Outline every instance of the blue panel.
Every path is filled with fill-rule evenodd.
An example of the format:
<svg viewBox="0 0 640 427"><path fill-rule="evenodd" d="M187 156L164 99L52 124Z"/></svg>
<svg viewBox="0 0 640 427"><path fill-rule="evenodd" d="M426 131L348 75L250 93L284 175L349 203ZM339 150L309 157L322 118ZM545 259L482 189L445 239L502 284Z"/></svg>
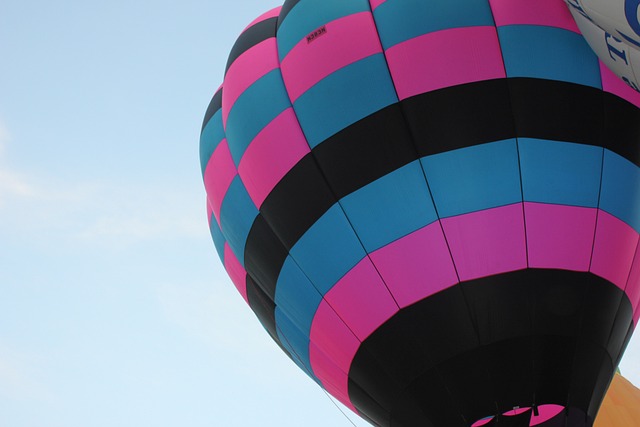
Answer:
<svg viewBox="0 0 640 427"><path fill-rule="evenodd" d="M291 321L291 319L278 307L276 307L275 316L278 336L282 345L290 354L292 359L296 364L301 369L311 378L315 381L319 382L317 378L313 375L313 371L311 366L309 352L309 337L304 335Z"/></svg>
<svg viewBox="0 0 640 427"><path fill-rule="evenodd" d="M356 13L361 12L370 11L369 0L324 0L320 1L306 0L300 0L288 14L278 30L277 37L279 55L281 62L298 42L314 31L326 24L337 19Z"/></svg>
<svg viewBox="0 0 640 427"><path fill-rule="evenodd" d="M422 159L428 182L432 192L436 207L441 218L463 214L506 205L522 201L519 169L516 143L515 139L510 139L461 149L426 157Z"/></svg>
<svg viewBox="0 0 640 427"><path fill-rule="evenodd" d="M600 203L600 208L620 219L632 227L640 234L640 169L631 162L616 154L608 150L605 150Z"/></svg>
<svg viewBox="0 0 640 427"><path fill-rule="evenodd" d="M290 251L291 255L319 292L323 295L327 293L335 283L361 260L366 256L363 248L345 216L339 204L335 204L309 229Z"/></svg>
<svg viewBox="0 0 640 427"><path fill-rule="evenodd" d="M212 237L213 241L217 252L224 266L224 247L226 241L215 218L212 214L211 217L210 230Z"/></svg>
<svg viewBox="0 0 640 427"><path fill-rule="evenodd" d="M259 132L281 113L291 106L279 69L275 69L262 77L251 86L239 97L229 113L226 129L226 133L230 152L237 167L244 153L251 142Z"/></svg>
<svg viewBox="0 0 640 427"><path fill-rule="evenodd" d="M524 201L560 204L594 208L598 206L601 172L603 157L603 149L599 147L563 142L523 138L518 139L520 156Z"/></svg>
<svg viewBox="0 0 640 427"><path fill-rule="evenodd" d="M508 77L528 77L570 82L601 88L601 77L598 59L582 36L569 30L544 26L518 25L498 27L498 34Z"/></svg>
<svg viewBox="0 0 640 427"><path fill-rule="evenodd" d="M200 157L202 174L204 174L206 167L211 156L219 144L225 137L225 135L222 120L222 113L221 110L214 114L202 131L200 138Z"/></svg>
<svg viewBox="0 0 640 427"><path fill-rule="evenodd" d="M447 29L474 26L494 26L494 21L488 0L433 0L429 1L421 0L388 0L374 10L374 16L383 46L385 50L401 42L426 34Z"/></svg>
<svg viewBox="0 0 640 427"><path fill-rule="evenodd" d="M251 199L239 176L236 176L232 182L228 191L223 201L221 209L221 229L235 255L244 267L244 254L246 241L250 230L254 221L258 214L258 210Z"/></svg>
<svg viewBox="0 0 640 427"><path fill-rule="evenodd" d="M309 336L311 325L317 309L322 299L320 294L294 261L291 256L288 256L282 268L277 282L275 300L276 304L284 310L301 331Z"/></svg>
<svg viewBox="0 0 640 427"><path fill-rule="evenodd" d="M342 199L341 203L349 219L357 233L367 252L372 252L406 235L435 221L437 217L421 166L418 160L379 179Z"/></svg>
<svg viewBox="0 0 640 427"><path fill-rule="evenodd" d="M312 87L295 101L294 106L297 116L311 148L315 147L326 139L348 126L373 113L391 104L398 102L395 90L383 54L375 54L343 68L331 74Z"/></svg>

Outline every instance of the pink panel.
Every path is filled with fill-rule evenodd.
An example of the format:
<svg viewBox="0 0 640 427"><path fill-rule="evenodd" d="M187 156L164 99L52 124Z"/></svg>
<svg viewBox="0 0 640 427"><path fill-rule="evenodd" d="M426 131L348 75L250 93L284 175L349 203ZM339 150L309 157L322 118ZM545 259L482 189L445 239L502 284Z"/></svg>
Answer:
<svg viewBox="0 0 640 427"><path fill-rule="evenodd" d="M460 280L464 281L492 275L526 268L527 264L522 203L462 215L441 220L450 247Z"/></svg>
<svg viewBox="0 0 640 427"><path fill-rule="evenodd" d="M315 362L313 366L314 374L322 383L323 387L333 396L337 398L346 406L355 412L357 412L350 400L348 394L348 375L335 365L327 355L315 345L311 342L310 347L310 355Z"/></svg>
<svg viewBox="0 0 640 427"><path fill-rule="evenodd" d="M376 8L388 0L370 0L370 4L371 8L372 11L376 9Z"/></svg>
<svg viewBox="0 0 640 427"><path fill-rule="evenodd" d="M634 90L625 83L608 68L604 63L600 62L601 78L604 91L609 92L624 99L638 107L640 107L640 93Z"/></svg>
<svg viewBox="0 0 640 427"><path fill-rule="evenodd" d="M403 308L451 286L458 282L456 272L439 222L435 222L374 252L370 256L392 294L402 309Z"/></svg>
<svg viewBox="0 0 640 427"><path fill-rule="evenodd" d="M229 113L240 95L248 88L259 79L271 71L279 67L276 39L272 37L250 48L236 59L230 67L227 72L224 79L224 89L222 93L222 113L223 123L226 129L226 124Z"/></svg>
<svg viewBox="0 0 640 427"><path fill-rule="evenodd" d="M224 252L224 258L225 268L236 287L247 303L248 301L246 286L246 272L237 258L228 244L229 243L225 243Z"/></svg>
<svg viewBox="0 0 640 427"><path fill-rule="evenodd" d="M579 271L588 271L590 262L596 223L597 210L593 208L586 208L569 206L533 203L525 203L525 212L529 266L535 268L552 268Z"/></svg>
<svg viewBox="0 0 640 427"><path fill-rule="evenodd" d="M506 77L495 26L486 26L449 29L428 34L411 39L390 48L386 51L387 60L400 99L443 88L472 82Z"/></svg>
<svg viewBox="0 0 640 427"><path fill-rule="evenodd" d="M638 244L638 233L631 227L622 221L604 211L599 211L597 222L596 235L594 244L593 257L590 271L595 274L612 282L622 289L625 289Z"/></svg>
<svg viewBox="0 0 640 427"><path fill-rule="evenodd" d="M243 32L254 25L265 20L275 17L278 17L282 8L281 6L270 10L261 15L249 24L243 31Z"/></svg>
<svg viewBox="0 0 640 427"><path fill-rule="evenodd" d="M580 32L567 6L563 1L553 0L490 0L490 4L493 12L495 22L497 26L514 25L539 25L563 28L574 32L581 33Z"/></svg>
<svg viewBox="0 0 640 427"><path fill-rule="evenodd" d="M485 425L492 421L493 421L494 417L488 417L490 418L483 419L473 423L471 427L480 427Z"/></svg>
<svg viewBox="0 0 640 427"><path fill-rule="evenodd" d="M348 372L352 361L360 345L360 341L356 337L340 318L326 301L322 300L315 314L310 333L310 340L343 372ZM316 367L316 363L322 363L322 357L314 358L314 354L310 354L310 358L311 364L315 373Z"/></svg>
<svg viewBox="0 0 640 427"><path fill-rule="evenodd" d="M535 426L543 423L555 417L565 409L563 406L552 404L548 404L544 405L540 405L538 408L539 414L538 416L532 415L531 422L531 426Z"/></svg>
<svg viewBox="0 0 640 427"><path fill-rule="evenodd" d="M284 82L291 100L293 102L316 83L335 71L366 57L382 51L373 18L370 12L362 12L338 19L325 24L326 32L310 42L304 37L287 55L282 62L281 66Z"/></svg>
<svg viewBox="0 0 640 427"><path fill-rule="evenodd" d="M228 146L227 140L223 139L210 158L205 170L204 179L205 188L209 198L211 207L219 224L220 221L220 214L222 202L227 191L233 180L237 174L237 171Z"/></svg>
<svg viewBox="0 0 640 427"><path fill-rule="evenodd" d="M374 266L369 258L365 258L343 277L333 287L325 296L326 300L361 342L365 339L382 324L399 311L399 309Z"/></svg>
<svg viewBox="0 0 640 427"><path fill-rule="evenodd" d="M625 291L631 302L634 313L634 322L637 324L640 314L640 251L640 244L636 250L636 251L633 263Z"/></svg>
<svg viewBox="0 0 640 427"><path fill-rule="evenodd" d="M310 151L309 147L299 125L293 109L289 108L279 115L256 136L247 149L240 162L238 170L242 180L245 185L250 196L258 208L274 187L295 164Z"/></svg>

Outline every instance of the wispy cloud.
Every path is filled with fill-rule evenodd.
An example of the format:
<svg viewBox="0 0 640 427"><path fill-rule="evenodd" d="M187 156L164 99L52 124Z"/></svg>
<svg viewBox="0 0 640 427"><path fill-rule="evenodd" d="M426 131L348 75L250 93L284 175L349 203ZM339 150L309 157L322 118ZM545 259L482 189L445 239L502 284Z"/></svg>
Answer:
<svg viewBox="0 0 640 427"><path fill-rule="evenodd" d="M82 240L111 240L123 243L146 240L202 236L204 219L203 210L197 207L197 194L171 189L138 186L123 188L107 185L102 185L85 198L86 217L81 228L75 235Z"/></svg>
<svg viewBox="0 0 640 427"><path fill-rule="evenodd" d="M4 201L13 196L28 198L35 197L36 192L32 185L28 182L26 178L20 174L4 168L0 164L0 205L2 205Z"/></svg>
<svg viewBox="0 0 640 427"><path fill-rule="evenodd" d="M112 245L128 245L136 242L170 238L201 237L206 230L202 191L196 186L186 189L166 183L120 182L75 179L71 180L42 174L26 173L12 165L7 156L13 141L8 128L0 117L0 217L0 233L41 234L44 229L49 236L56 235L85 244L102 243Z"/></svg>
<svg viewBox="0 0 640 427"><path fill-rule="evenodd" d="M0 214L4 220L0 224L0 232L30 234L40 234L44 229L49 236L57 235L81 244L129 245L137 242L181 238L202 237L206 230L206 221L200 195L196 190L191 192L145 185L128 185L124 187L110 183L88 182L60 182L59 178L28 176L3 166L0 161Z"/></svg>

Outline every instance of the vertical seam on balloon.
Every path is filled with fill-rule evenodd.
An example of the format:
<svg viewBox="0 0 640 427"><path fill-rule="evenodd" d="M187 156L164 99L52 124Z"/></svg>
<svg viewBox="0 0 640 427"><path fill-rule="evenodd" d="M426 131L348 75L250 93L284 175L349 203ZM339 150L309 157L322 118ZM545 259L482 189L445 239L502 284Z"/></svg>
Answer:
<svg viewBox="0 0 640 427"><path fill-rule="evenodd" d="M317 168L323 179L326 185L340 209L359 243L362 248L366 258L370 260L382 282L387 290L398 310L400 310L400 306L392 293L375 265L356 230L352 223L335 191L330 184L315 155L312 148L309 144L308 139L301 125L296 112L294 104L291 100L288 89L283 78L283 85L293 109L294 114L301 130L310 149L311 155ZM333 308L329 302L322 293L319 291L326 303ZM279 51L278 52L279 70L281 65ZM339 278L336 283L349 272L347 271L344 275ZM351 330L345 321L338 315L345 324ZM372 21L375 23L372 15ZM276 44L278 50L279 49L278 44ZM362 261L362 259L358 261L358 263Z"/></svg>
<svg viewBox="0 0 640 427"><path fill-rule="evenodd" d="M601 210L600 203L601 203L602 191L604 172L605 152L605 148L601 146L602 152L602 157L600 173L600 180L598 193L598 197L596 209L596 215L592 243L592 248L589 263L588 270L586 271L591 272L594 254L599 218Z"/></svg>
<svg viewBox="0 0 640 427"><path fill-rule="evenodd" d="M525 246L525 252L527 268L530 268L528 242L527 227L524 192L524 187L522 173L520 149L520 145L512 101L513 96L511 92L504 54L496 21L492 2L488 0L487 1L492 17L493 21L501 57L505 78L507 92L509 95L508 101L510 106L513 128L515 135L516 148L518 160L518 169L519 173L521 197Z"/></svg>
<svg viewBox="0 0 640 427"><path fill-rule="evenodd" d="M591 272L594 254L598 226L601 209L601 202L604 176L605 150L603 141L604 129L604 118L601 123L600 136L600 145L602 148L602 158L600 174L600 183L599 187L595 222L592 249L588 268L587 272ZM600 97L601 101L601 106L602 118L606 117L604 89L604 85L601 66L600 64L600 79L601 93ZM602 62L598 59L599 64Z"/></svg>
<svg viewBox="0 0 640 427"><path fill-rule="evenodd" d="M527 231L526 215L525 210L523 183L520 151L518 134L516 126L516 120L512 101L513 97L510 86L508 76L505 58L497 25L493 8L493 3L489 0L487 0L487 5L491 14L496 35L497 44L500 51L500 56L504 72L506 88L508 94L508 98L511 114L518 161L518 170L519 172L522 209L523 230L524 234L525 253L527 268L529 268L529 257ZM532 369L531 376L533 381L535 382L535 362L532 360ZM532 354L534 349L533 334L531 344L532 350ZM497 407L498 402L494 390L494 399ZM535 399L535 389L534 387L532 399ZM474 326L477 326L475 322L474 320ZM465 302L467 299L465 294L465 296ZM532 331L534 327L532 324Z"/></svg>
<svg viewBox="0 0 640 427"><path fill-rule="evenodd" d="M251 230L255 224L258 218L258 217L262 217L267 225L269 226L269 228L273 234L284 247L286 248L286 247L280 238L266 218L264 217L260 211L259 207L256 206L256 208L258 212L258 214L254 220L250 229ZM278 62L278 70L280 74L283 89L284 89L286 93L286 87L283 80L282 79L281 73L280 62L278 57L277 44L277 26L274 26L274 33L273 37L276 44L276 53L275 51L276 58ZM274 304L273 314L274 322L274 327L276 328L276 335L278 335L277 331L281 331L281 328L279 328L277 320L275 314L275 310L277 307L275 295L276 295L277 285L274 291L274 299L273 297L272 301ZM261 287L260 285L260 281L255 278L248 270L247 272L247 276L254 282L256 286ZM268 294L263 289L262 292L270 299L271 299ZM244 187L244 182L241 177L238 173L239 178L243 185ZM247 246L245 246L245 254L243 254L246 259L246 254ZM225 138L226 136L226 128L223 128L223 132L225 133ZM295 260L293 260L301 271L302 271L299 266ZM295 109L294 111L293 106L291 103L292 106L292 110L295 116ZM264 307L264 303L262 307L268 310L269 310L269 307ZM280 337L277 336L273 339L277 338L281 341ZM255 202L251 199L252 203L255 205ZM279 335L285 337L284 333ZM289 251L287 251L288 255L290 256ZM315 378L319 380L315 375L314 376ZM297 116L296 117L296 121L298 121ZM282 265L280 270L281 272L282 270ZM290 98L289 101L291 104ZM288 98L288 94L287 92L287 96ZM300 127L299 122L298 125ZM276 23L277 25L277 20ZM316 290L317 292L317 287Z"/></svg>
<svg viewBox="0 0 640 427"><path fill-rule="evenodd" d="M399 97L395 82L391 73L386 51L383 46L380 34L371 5L371 0L368 0L369 8L379 42L382 48L383 59L384 58L391 83L394 89L405 127L410 137L412 145L426 185L437 219L439 225L448 250L449 254L457 279L457 283L451 286L459 286L461 283L460 278L451 249L449 242L446 236L439 212L430 186L424 168L416 143L416 139L411 130L405 114L403 104ZM456 406L462 417L462 412L459 400L448 385L438 367L436 365L435 371L448 393L452 401ZM417 405L422 413L429 419L428 414L424 413L421 406ZM468 310L467 309L471 322L475 325ZM374 262L374 268L378 269ZM477 337L479 344L479 334Z"/></svg>
<svg viewBox="0 0 640 427"><path fill-rule="evenodd" d="M395 297L389 288L377 267L371 258L369 253L365 247L360 237L356 231L341 202L337 197L337 196L333 189L329 183L324 173L320 167L315 156L312 150L312 157L318 169L331 193L337 201L344 216L348 223L366 255L364 256L370 261L376 272L381 281L385 287L389 295L392 299L399 311L400 307ZM340 320L344 323L347 328L356 338L362 345L362 342L349 326L336 311L330 303L321 292L322 298L327 304L334 312ZM369 2L369 12L374 25L374 27L378 36L378 41L382 47L376 23ZM387 64L387 70L389 73L389 79L393 86L396 93L396 99L397 97L397 91L393 82L393 80L389 71L388 64L386 60L386 55L383 48L381 49L384 57ZM380 407L386 410L386 408L382 405L368 393L358 384L362 390L362 391L366 393L371 400L375 402ZM356 381L350 377L349 372L345 372L349 381ZM347 388L347 395L346 397L350 399ZM388 412L389 420L392 413ZM416 157L419 161L419 158L416 151ZM300 125L300 127L304 135L304 131ZM344 277L348 272L341 276ZM294 115L295 113L295 107L294 109ZM428 188L430 193L431 194L429 187ZM309 281L313 284L311 280ZM287 94L288 96L288 89ZM297 120L297 113L296 118ZM361 262L362 260L358 261ZM286 84L285 87L286 90ZM404 113L403 116L404 119Z"/></svg>
<svg viewBox="0 0 640 427"><path fill-rule="evenodd" d="M599 209L602 190L604 163L604 149L603 147L600 177L600 185L598 197L598 208L596 211L596 220L594 230L594 237L590 262L588 272L591 272L591 268L593 260L593 256L595 249L595 244L599 213ZM568 409L571 401L571 393L574 382L574 369L575 363L578 357L578 341L579 337L575 337L575 341L573 361L571 365L569 377L570 381L568 391L566 406ZM581 310L579 332L583 330L586 311L584 305L587 293L591 289L585 289L583 292ZM604 130L604 121L602 121L600 131L600 144L602 147L602 137ZM615 317L613 321L607 342L607 347L610 340L615 324ZM604 118L604 96L601 94L601 109ZM618 311L622 302L622 298L616 311L616 314ZM589 407L585 409L586 416L588 416ZM606 350L604 354L608 354ZM601 86L601 91L603 90Z"/></svg>
<svg viewBox="0 0 640 427"><path fill-rule="evenodd" d="M378 39L382 48L383 57L387 66L387 70L396 95L405 127L410 136L413 148L424 179L425 184L429 193L430 198L434 208L437 219L436 220L439 224L445 240L456 276L459 285L461 281L460 278L451 249L442 224L440 215L429 183L424 168L423 162L416 144L416 137L414 136L405 114L403 104L399 97L399 95L392 75L390 69L386 51L383 46L380 35L371 4L371 0L369 0L369 5L372 18Z"/></svg>
<svg viewBox="0 0 640 427"><path fill-rule="evenodd" d="M254 220L250 229L251 230L257 221L258 217L262 216L265 222L269 227L274 235L277 237L281 244L283 243L267 220L267 219L263 217L258 206L255 207L258 212L258 214ZM251 278L256 285L256 286L260 287L260 281L255 278L248 270L246 275ZM274 308L273 312L274 322L274 327L279 330L276 319L275 314L275 308ZM277 305L275 299L275 292L272 301L277 308ZM273 36L275 42L276 40L276 30L274 26L274 34ZM238 175L244 187L244 182L241 176L238 173ZM226 137L226 126L222 129ZM262 290L265 295L270 299L269 294ZM246 254L247 246L245 246L245 252L244 256L246 259ZM270 307L264 307L264 303L262 307L268 310ZM279 65L279 60L278 63L278 69L281 73ZM253 204L255 205L255 202L250 198ZM277 49L276 51L276 57L277 55ZM280 337L273 337L276 338ZM283 85L284 88L284 82Z"/></svg>
<svg viewBox="0 0 640 427"><path fill-rule="evenodd" d="M516 149L518 161L518 166L520 182L520 188L522 200L522 207L523 221L524 235L525 253L527 265L527 268L530 268L528 242L527 227L526 214L524 192L524 187L523 182L521 162L520 147L519 139L516 133L515 141L516 145ZM515 118L514 120L514 128L515 126Z"/></svg>
<svg viewBox="0 0 640 427"><path fill-rule="evenodd" d="M286 84L284 81L284 77L282 74L281 63L279 51L279 46L277 42L277 36L280 26L280 19L278 19L278 24L275 31L276 45L276 55L278 63L278 68L282 82L282 84L288 99L297 124L301 132L305 139L305 141L309 147L311 156L328 189L337 203L340 204L340 203L335 193L331 187L317 160L309 144L308 139L301 125L295 109L294 103L292 101ZM314 288L321 296L321 301L316 308L316 310L312 318L312 325L318 310L323 301L324 301L337 317L360 343L361 345L362 342L340 315L336 311L326 298L324 294L320 291L315 283L308 277L306 272L302 269L291 253L287 251L292 260L303 274L307 278ZM360 239L348 218L341 204L340 207L344 215L366 254L366 251ZM310 328L308 337L309 343L309 351L311 344L311 328ZM314 373L314 377L322 384L322 380ZM273 229L265 217L265 222ZM348 379L349 377L349 372L344 372ZM275 322L275 326L279 329L276 318ZM273 234L283 243L276 233ZM327 356L334 364L335 366L335 362L331 358ZM350 396L348 396L348 389L346 398L350 400ZM311 359L309 361L312 371ZM276 287L276 293L277 291L277 285ZM275 304L275 297L274 302Z"/></svg>

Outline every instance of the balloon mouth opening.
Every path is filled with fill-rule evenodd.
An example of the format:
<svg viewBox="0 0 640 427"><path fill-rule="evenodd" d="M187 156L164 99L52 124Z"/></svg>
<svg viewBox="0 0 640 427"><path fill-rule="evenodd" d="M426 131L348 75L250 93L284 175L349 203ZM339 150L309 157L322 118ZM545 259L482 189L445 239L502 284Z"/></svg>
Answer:
<svg viewBox="0 0 640 427"><path fill-rule="evenodd" d="M539 425L555 417L566 409L564 406L552 404L546 404L533 407L516 407L502 414L501 417L511 417L519 415L529 411L531 412L531 417L529 425L531 427ZM479 427L486 426L488 427L494 425L496 416L492 415L483 418L473 423L470 427Z"/></svg>

